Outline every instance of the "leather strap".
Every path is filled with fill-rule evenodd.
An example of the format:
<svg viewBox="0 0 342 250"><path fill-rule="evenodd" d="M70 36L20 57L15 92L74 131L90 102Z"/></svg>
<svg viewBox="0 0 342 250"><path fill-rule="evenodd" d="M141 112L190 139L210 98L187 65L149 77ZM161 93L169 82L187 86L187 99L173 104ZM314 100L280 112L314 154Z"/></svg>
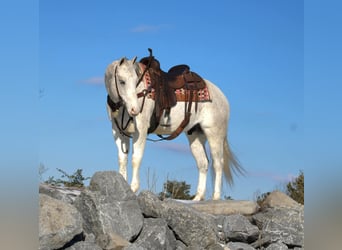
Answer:
<svg viewBox="0 0 342 250"><path fill-rule="evenodd" d="M192 101L193 95L193 91L190 91L189 103L188 104L187 110L185 113L184 119L183 120L176 130L169 135L170 136L164 137L161 135L157 135L164 140L172 140L179 136L188 124L190 120L191 113Z"/></svg>

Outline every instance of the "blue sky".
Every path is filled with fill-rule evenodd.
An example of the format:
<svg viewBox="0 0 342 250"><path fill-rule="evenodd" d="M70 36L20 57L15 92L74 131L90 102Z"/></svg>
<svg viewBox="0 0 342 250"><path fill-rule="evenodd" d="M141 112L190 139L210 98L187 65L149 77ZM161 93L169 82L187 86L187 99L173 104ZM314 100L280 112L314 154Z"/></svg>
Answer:
<svg viewBox="0 0 342 250"><path fill-rule="evenodd" d="M105 106L106 94L103 82L104 71L108 64L122 56L142 58L148 54L147 48L152 48L155 56L161 63L161 67L165 70L176 64L185 63L191 66L192 70L213 82L221 88L231 103L231 117L228 137L233 150L249 174L245 177L237 177L232 190L225 184L223 194L238 199L252 199L256 191L267 192L289 180L305 168L303 152L304 66L304 14L303 1L292 0L288 1L217 1L216 5L209 2L175 1L170 4L150 0L148 5L142 1L113 2L107 1L39 1L39 88L42 92L39 102L39 161L49 169L43 177L59 176L56 167L71 173L82 167L85 176L90 176L96 171L117 169L116 147L112 139L110 122L107 117ZM166 178L184 180L190 184L194 194L197 184L197 168L188 147L186 137L182 136L170 142L148 143L141 167L141 189L149 187L146 180L148 170L157 176L157 192L161 191ZM209 178L206 195L211 196L212 190Z"/></svg>

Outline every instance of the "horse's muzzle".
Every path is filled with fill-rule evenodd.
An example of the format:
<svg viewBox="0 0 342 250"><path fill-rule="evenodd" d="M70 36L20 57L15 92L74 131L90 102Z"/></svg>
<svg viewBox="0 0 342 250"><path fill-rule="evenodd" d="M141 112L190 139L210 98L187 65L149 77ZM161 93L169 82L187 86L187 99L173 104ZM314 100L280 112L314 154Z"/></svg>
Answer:
<svg viewBox="0 0 342 250"><path fill-rule="evenodd" d="M130 110L128 110L129 115L132 116L137 116L140 112L141 111L137 108L132 107Z"/></svg>

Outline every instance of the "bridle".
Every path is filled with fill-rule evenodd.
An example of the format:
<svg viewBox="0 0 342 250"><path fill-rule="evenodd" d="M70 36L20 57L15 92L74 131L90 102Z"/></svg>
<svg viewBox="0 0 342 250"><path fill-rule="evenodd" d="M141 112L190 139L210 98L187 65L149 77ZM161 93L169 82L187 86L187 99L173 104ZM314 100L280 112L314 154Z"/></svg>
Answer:
<svg viewBox="0 0 342 250"><path fill-rule="evenodd" d="M114 102L110 97L111 96L107 95L107 103L111 109L114 113L119 111L120 108L125 106L124 103L123 99L120 94L118 84L117 75L117 71L118 65L116 65L114 71L114 78L115 86L118 97L118 102ZM132 137L125 132L130 122L133 121L133 117L129 115L129 118L126 124L124 126L125 110L123 110L121 118L121 127L116 117L113 118L116 125L120 132L120 134L130 138ZM150 66L152 59L152 51L149 47L150 56L149 54L149 60L147 66L145 67L136 84L136 89L142 81L147 72L150 67ZM146 97L150 91L145 88L142 91L137 94L138 99L139 98L143 97L143 99L141 107L139 112L142 113L145 102Z"/></svg>

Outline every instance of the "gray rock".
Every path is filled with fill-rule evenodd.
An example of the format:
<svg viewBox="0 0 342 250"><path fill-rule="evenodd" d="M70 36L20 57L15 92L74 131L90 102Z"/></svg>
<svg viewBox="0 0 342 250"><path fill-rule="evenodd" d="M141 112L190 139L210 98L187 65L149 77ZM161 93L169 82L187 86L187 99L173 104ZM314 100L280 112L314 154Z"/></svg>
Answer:
<svg viewBox="0 0 342 250"><path fill-rule="evenodd" d="M236 241L241 242L250 243L254 241L258 238L259 234L259 230L257 226L251 224L249 220L245 217L241 215L237 214L233 215L225 216L223 222L223 230L225 237L226 242L231 241Z"/></svg>
<svg viewBox="0 0 342 250"><path fill-rule="evenodd" d="M132 244L128 246L122 249L125 250L148 250L140 246L134 245L136 244Z"/></svg>
<svg viewBox="0 0 342 250"><path fill-rule="evenodd" d="M162 201L153 193L149 191L141 191L137 198L141 209L145 217L150 217L157 218L161 216L162 210Z"/></svg>
<svg viewBox="0 0 342 250"><path fill-rule="evenodd" d="M220 245L222 244L216 243L212 245L207 248L209 250L225 250L224 246Z"/></svg>
<svg viewBox="0 0 342 250"><path fill-rule="evenodd" d="M187 250L187 247L182 241L178 240L176 242L176 250Z"/></svg>
<svg viewBox="0 0 342 250"><path fill-rule="evenodd" d="M172 232L168 227L167 223L164 219L152 218L145 218L143 228L139 238L133 244L139 246L145 249L157 250L162 249L169 250L176 249L176 239Z"/></svg>
<svg viewBox="0 0 342 250"><path fill-rule="evenodd" d="M301 204L298 203L284 193L279 191L274 191L268 195L262 203L261 206L263 208L294 208L296 209L301 207Z"/></svg>
<svg viewBox="0 0 342 250"><path fill-rule="evenodd" d="M267 250L286 250L288 249L287 245L286 245L281 242L275 242L277 243L273 243L269 245L266 249Z"/></svg>
<svg viewBox="0 0 342 250"><path fill-rule="evenodd" d="M143 213L146 217L163 218L174 232L177 238L187 246L191 246L199 248L204 248L214 244L217 240L214 228L215 227L209 215L204 214L181 202L169 199L168 200L160 201L156 195L148 191L144 191L139 194L138 198L139 204ZM179 244L179 249L182 249L181 244Z"/></svg>
<svg viewBox="0 0 342 250"><path fill-rule="evenodd" d="M110 234L103 234L97 237L96 242L102 249L108 250L117 249L122 249L130 245L130 243L117 234L112 233Z"/></svg>
<svg viewBox="0 0 342 250"><path fill-rule="evenodd" d="M101 250L103 249L94 243L85 241L81 241L79 242L78 242L71 246L67 248L64 249L66 250Z"/></svg>
<svg viewBox="0 0 342 250"><path fill-rule="evenodd" d="M96 172L91 181L90 188L84 190L75 202L75 205L81 213L84 221L84 229L86 233L93 233L97 238L104 235L110 236L113 235L118 235L128 241L134 240L141 231L143 223L143 216L136 198L127 183L119 173L108 171L106 172Z"/></svg>
<svg viewBox="0 0 342 250"><path fill-rule="evenodd" d="M75 200L80 194L82 189L78 188L74 188L62 187L54 186L42 183L39 186L39 193L41 194L45 194L51 197L62 201L68 203L72 205Z"/></svg>
<svg viewBox="0 0 342 250"><path fill-rule="evenodd" d="M304 209L267 208L264 212L254 215L253 218L257 225L260 230L262 240L262 239L266 239L267 241L263 240L263 244L270 244L279 241L283 242L287 245L296 246L300 247L304 245Z"/></svg>
<svg viewBox="0 0 342 250"><path fill-rule="evenodd" d="M82 233L82 218L80 214L75 207L69 204L56 199L50 197L44 194L39 195L40 200L39 223L39 249L42 250L53 249L57 249L62 247L76 236Z"/></svg>
<svg viewBox="0 0 342 250"><path fill-rule="evenodd" d="M229 242L227 245L230 250L254 250L256 249L246 243L236 242Z"/></svg>
<svg viewBox="0 0 342 250"><path fill-rule="evenodd" d="M162 202L161 217L165 219L169 226L173 231L178 239L185 243L185 245L190 246L198 247L198 249L205 248L216 243L217 239L211 219L205 214L201 213L190 207L181 203L171 200L167 200Z"/></svg>
<svg viewBox="0 0 342 250"><path fill-rule="evenodd" d="M129 185L124 179L121 174L114 171L103 171L101 172L97 172L92 176L89 187L89 190L98 193L105 198L107 198L111 201L119 201L136 200L136 195L132 191Z"/></svg>
<svg viewBox="0 0 342 250"><path fill-rule="evenodd" d="M199 211L214 215L228 215L235 214L250 215L254 214L259 211L260 207L259 206L256 202L250 201L227 200L219 200L215 201L213 200L210 200L206 201L186 201L185 203Z"/></svg>

